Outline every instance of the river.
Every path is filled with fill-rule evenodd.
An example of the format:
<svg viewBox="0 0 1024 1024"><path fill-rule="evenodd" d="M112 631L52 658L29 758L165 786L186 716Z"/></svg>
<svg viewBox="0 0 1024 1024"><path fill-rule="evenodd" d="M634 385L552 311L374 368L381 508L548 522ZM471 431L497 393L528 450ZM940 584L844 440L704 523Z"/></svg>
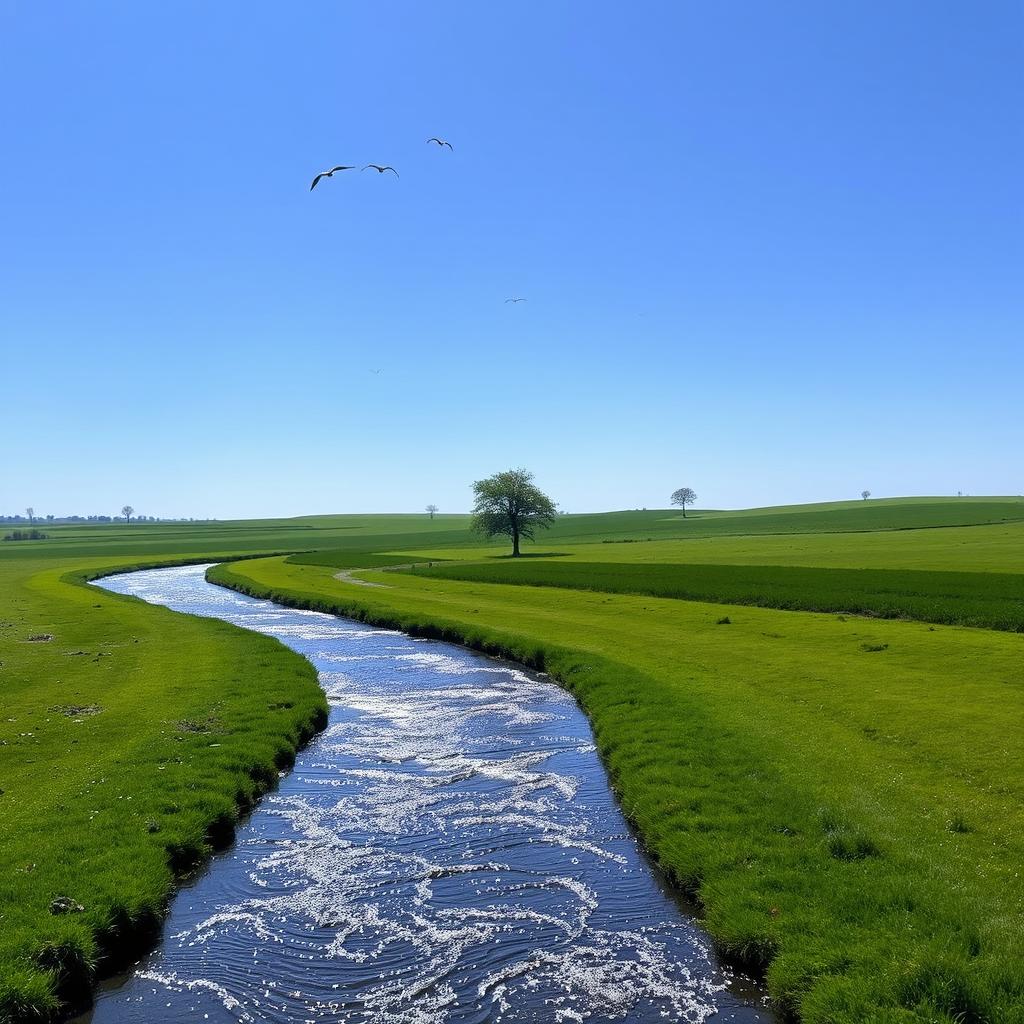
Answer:
<svg viewBox="0 0 1024 1024"><path fill-rule="evenodd" d="M289 609L207 584L202 565L110 576L96 585L183 612L214 617L277 638L313 662L330 703L329 723L239 829L235 844L180 889L172 904L161 945L126 974L103 985L82 1024L351 1021L366 1024L474 1024L478 1022L693 1021L769 1022L760 990L717 963L708 941L642 852L616 804L585 717L568 694L546 678L448 644L414 638L325 614Z"/></svg>

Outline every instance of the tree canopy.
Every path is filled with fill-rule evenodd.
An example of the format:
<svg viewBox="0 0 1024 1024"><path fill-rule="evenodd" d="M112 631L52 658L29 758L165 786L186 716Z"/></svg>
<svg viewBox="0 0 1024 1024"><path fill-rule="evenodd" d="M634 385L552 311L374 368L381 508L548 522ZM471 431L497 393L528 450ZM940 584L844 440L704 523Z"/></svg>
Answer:
<svg viewBox="0 0 1024 1024"><path fill-rule="evenodd" d="M551 499L532 483L533 474L522 468L499 473L473 484L475 498L472 524L474 529L488 536L506 535L512 539L514 557L520 557L520 538L533 539L536 528L548 528L556 515L556 508Z"/></svg>
<svg viewBox="0 0 1024 1024"><path fill-rule="evenodd" d="M694 490L689 487L681 487L674 491L671 496L671 503L682 508L684 518L686 518L686 505L692 505L697 500L697 496Z"/></svg>

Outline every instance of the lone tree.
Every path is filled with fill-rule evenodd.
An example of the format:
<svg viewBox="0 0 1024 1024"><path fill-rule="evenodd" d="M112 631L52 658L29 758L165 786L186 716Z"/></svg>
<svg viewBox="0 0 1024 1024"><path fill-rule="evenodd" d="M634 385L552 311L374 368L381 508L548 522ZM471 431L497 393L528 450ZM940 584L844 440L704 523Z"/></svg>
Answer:
<svg viewBox="0 0 1024 1024"><path fill-rule="evenodd" d="M868 500L871 496L870 490L864 489L861 493L862 500Z"/></svg>
<svg viewBox="0 0 1024 1024"><path fill-rule="evenodd" d="M693 489L689 487L682 487L673 492L671 496L671 504L682 507L683 518L686 518L686 506L694 504L697 499L697 495Z"/></svg>
<svg viewBox="0 0 1024 1024"><path fill-rule="evenodd" d="M439 510L437 504L428 504L425 509L428 513L431 520L433 520L434 516Z"/></svg>
<svg viewBox="0 0 1024 1024"><path fill-rule="evenodd" d="M130 505L126 505L121 509L121 514L125 517L126 523L130 522L130 518L134 512L134 508Z"/></svg>
<svg viewBox="0 0 1024 1024"><path fill-rule="evenodd" d="M488 536L506 535L512 539L512 557L520 557L520 538L533 539L535 528L548 528L556 515L555 503L532 483L533 474L522 468L502 472L473 484L475 498L472 525L474 529Z"/></svg>
<svg viewBox="0 0 1024 1024"><path fill-rule="evenodd" d="M26 508L26 513L30 524L34 523L34 508L30 506Z"/></svg>

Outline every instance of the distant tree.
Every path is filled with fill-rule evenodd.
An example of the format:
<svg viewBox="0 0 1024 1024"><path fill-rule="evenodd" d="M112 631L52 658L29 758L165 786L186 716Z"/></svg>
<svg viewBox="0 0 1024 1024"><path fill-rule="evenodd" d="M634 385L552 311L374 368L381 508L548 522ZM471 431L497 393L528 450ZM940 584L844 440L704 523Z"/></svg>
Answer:
<svg viewBox="0 0 1024 1024"><path fill-rule="evenodd" d="M871 496L870 490L864 489L861 493L862 500L868 500Z"/></svg>
<svg viewBox="0 0 1024 1024"><path fill-rule="evenodd" d="M428 504L425 509L428 513L431 520L433 520L434 516L439 510L438 506L435 504Z"/></svg>
<svg viewBox="0 0 1024 1024"><path fill-rule="evenodd" d="M683 518L686 518L686 506L694 504L697 499L697 495L693 489L689 487L682 487L674 491L671 497L671 504L682 507Z"/></svg>
<svg viewBox="0 0 1024 1024"><path fill-rule="evenodd" d="M124 505L121 510L121 515L124 516L126 523L130 522L130 518L134 512L134 508L129 505Z"/></svg>
<svg viewBox="0 0 1024 1024"><path fill-rule="evenodd" d="M34 522L34 508L29 506L26 510L27 517L30 524Z"/></svg>
<svg viewBox="0 0 1024 1024"><path fill-rule="evenodd" d="M522 468L502 472L473 484L475 498L472 525L475 530L489 536L507 535L512 539L512 557L520 557L520 538L533 539L535 529L549 527L556 515L555 503L532 483L533 474Z"/></svg>

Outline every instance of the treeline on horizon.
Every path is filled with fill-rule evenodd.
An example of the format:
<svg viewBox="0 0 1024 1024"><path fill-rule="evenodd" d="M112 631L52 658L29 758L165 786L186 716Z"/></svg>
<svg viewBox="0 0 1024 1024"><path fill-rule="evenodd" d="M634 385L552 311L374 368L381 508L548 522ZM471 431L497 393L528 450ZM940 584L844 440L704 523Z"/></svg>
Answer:
<svg viewBox="0 0 1024 1024"><path fill-rule="evenodd" d="M31 518L26 515L0 515L0 525L14 525L44 523L51 525L65 525L89 523L118 523L126 521L124 515L92 515L84 516L78 515L60 516L48 515L37 515ZM197 519L193 517L163 517L139 515L132 515L130 522L167 523L202 523L216 521L211 519Z"/></svg>

